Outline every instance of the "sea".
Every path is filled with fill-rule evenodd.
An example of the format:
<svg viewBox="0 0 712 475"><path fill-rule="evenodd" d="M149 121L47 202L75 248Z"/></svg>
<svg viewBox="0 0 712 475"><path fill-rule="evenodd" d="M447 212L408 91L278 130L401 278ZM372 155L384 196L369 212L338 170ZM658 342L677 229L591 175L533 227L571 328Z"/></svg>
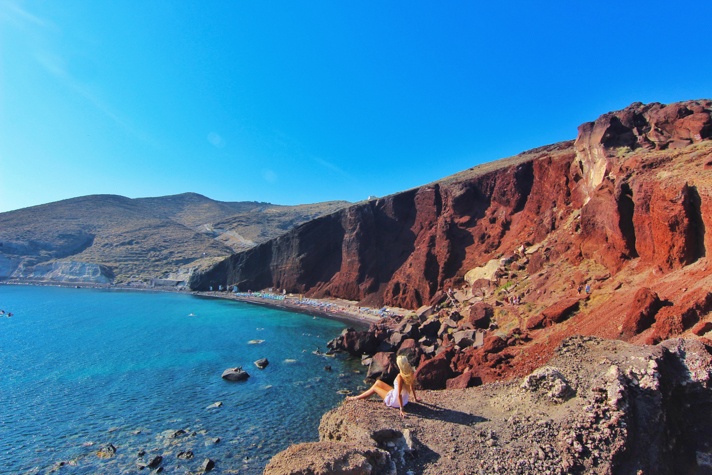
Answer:
<svg viewBox="0 0 712 475"><path fill-rule="evenodd" d="M340 321L228 300L168 292L127 291L15 285L0 285L0 308L13 317L0 316L0 474L129 474L154 472L156 467L163 473L202 473L207 458L214 462L213 474L260 474L272 456L294 443L317 440L321 415L340 404L346 391L363 390L365 373L360 362L342 355L325 357L326 343L349 325ZM240 366L251 375L246 382L230 382L220 378L225 369ZM253 363L267 357L269 365L261 371ZM153 470L147 464L158 461Z"/></svg>

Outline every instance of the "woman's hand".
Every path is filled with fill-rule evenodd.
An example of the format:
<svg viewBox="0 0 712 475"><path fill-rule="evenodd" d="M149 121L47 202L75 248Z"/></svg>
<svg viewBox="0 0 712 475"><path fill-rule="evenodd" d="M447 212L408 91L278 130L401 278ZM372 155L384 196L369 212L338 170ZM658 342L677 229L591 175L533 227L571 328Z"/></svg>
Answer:
<svg viewBox="0 0 712 475"><path fill-rule="evenodd" d="M399 412L400 412L400 416L403 418L407 417L406 416L406 415L402 409L402 407Z"/></svg>

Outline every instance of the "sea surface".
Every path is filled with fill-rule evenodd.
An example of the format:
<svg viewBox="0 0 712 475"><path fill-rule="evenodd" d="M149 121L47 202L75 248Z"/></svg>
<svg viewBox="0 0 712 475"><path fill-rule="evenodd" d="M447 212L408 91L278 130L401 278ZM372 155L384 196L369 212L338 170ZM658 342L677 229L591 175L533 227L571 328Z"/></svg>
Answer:
<svg viewBox="0 0 712 475"><path fill-rule="evenodd" d="M212 474L259 474L272 456L293 443L317 440L320 417L343 400L342 389L359 390L363 385L360 363L340 355L334 359L314 353L317 348L326 352L325 343L339 334L346 323L226 300L197 297L183 294L7 285L0 285L0 309L14 313L12 317L0 317L0 474L96 474L149 473L150 468L138 469L160 454L163 473L202 473L201 466L207 457L216 462ZM233 383L220 379L224 369L241 365L251 376L246 382ZM104 459L96 454L111 444L116 454ZM270 364L262 371L252 362L266 357Z"/></svg>

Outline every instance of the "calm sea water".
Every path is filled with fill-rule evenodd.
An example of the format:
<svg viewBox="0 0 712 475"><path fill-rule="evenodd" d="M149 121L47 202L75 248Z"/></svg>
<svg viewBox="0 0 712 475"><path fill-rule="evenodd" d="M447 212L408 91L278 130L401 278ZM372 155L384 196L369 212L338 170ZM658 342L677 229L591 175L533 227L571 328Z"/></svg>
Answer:
<svg viewBox="0 0 712 475"><path fill-rule="evenodd" d="M320 416L344 398L336 391L361 387L363 378L358 362L341 357L329 358L311 353L318 347L325 351L325 343L340 333L345 323L224 300L169 293L128 292L62 288L0 285L0 309L13 312L13 318L0 317L0 474L57 474L139 473L138 466L161 454L164 473L197 473L206 457L216 461L215 474L260 474L271 456L295 442L316 440ZM224 369L240 365L252 375L246 383L231 383L220 379ZM96 453L109 443L117 449L114 458L99 458ZM265 356L271 363L263 370L256 369L252 362ZM191 451L193 458L178 458L179 453ZM221 407L208 408L216 402L223 402Z"/></svg>

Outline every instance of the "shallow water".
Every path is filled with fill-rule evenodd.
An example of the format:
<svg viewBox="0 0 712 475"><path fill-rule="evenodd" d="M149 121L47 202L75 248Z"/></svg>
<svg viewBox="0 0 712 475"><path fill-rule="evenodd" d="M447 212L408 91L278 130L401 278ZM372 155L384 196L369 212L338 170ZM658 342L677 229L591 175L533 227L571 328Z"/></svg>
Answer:
<svg viewBox="0 0 712 475"><path fill-rule="evenodd" d="M363 378L358 362L341 357L329 358L311 353L318 347L324 352L326 342L339 334L345 323L225 300L170 293L131 292L62 288L0 285L0 309L13 312L13 318L0 317L0 474L77 473L138 473L138 466L161 454L164 473L197 473L206 457L217 462L213 473L260 474L271 456L295 442L316 440L320 416L344 398L336 391L361 387ZM245 383L231 383L220 379L223 369L241 365L252 376ZM117 449L115 457L100 459L96 453L109 443ZM252 362L265 356L271 362L263 371L256 368ZM180 452L193 451L190 459L177 458ZM207 408L218 401L222 407Z"/></svg>

